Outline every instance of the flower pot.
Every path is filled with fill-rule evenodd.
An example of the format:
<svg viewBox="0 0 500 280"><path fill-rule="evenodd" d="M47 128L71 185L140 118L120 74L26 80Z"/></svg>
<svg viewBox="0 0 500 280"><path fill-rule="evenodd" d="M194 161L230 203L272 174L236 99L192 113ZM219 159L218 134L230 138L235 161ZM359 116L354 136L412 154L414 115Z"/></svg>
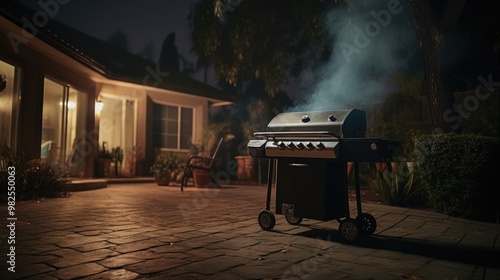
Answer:
<svg viewBox="0 0 500 280"><path fill-rule="evenodd" d="M353 168L354 162L347 162L347 176L349 177L351 173Z"/></svg>
<svg viewBox="0 0 500 280"><path fill-rule="evenodd" d="M195 169L192 173L195 187L201 188L208 187L213 187L214 185L211 179L209 172L206 170Z"/></svg>
<svg viewBox="0 0 500 280"><path fill-rule="evenodd" d="M237 172L237 180L240 181L248 181L254 178L255 172L255 159L248 155L244 155L246 156L236 156L235 158L237 162L238 167Z"/></svg>
<svg viewBox="0 0 500 280"><path fill-rule="evenodd" d="M246 181L247 179L247 177L245 169L245 156L236 156L235 159L236 159L238 168L237 169L237 180L240 181Z"/></svg>
<svg viewBox="0 0 500 280"><path fill-rule="evenodd" d="M170 180L167 176L167 178L155 178L155 180L158 186L168 186L170 182Z"/></svg>
<svg viewBox="0 0 500 280"><path fill-rule="evenodd" d="M110 174L110 168L112 160L112 159L105 158L103 159L98 159L96 163L96 177L101 178L108 177Z"/></svg>
<svg viewBox="0 0 500 280"><path fill-rule="evenodd" d="M245 175L247 180L251 180L254 178L255 170L255 159L250 156L246 156L244 157L245 171Z"/></svg>

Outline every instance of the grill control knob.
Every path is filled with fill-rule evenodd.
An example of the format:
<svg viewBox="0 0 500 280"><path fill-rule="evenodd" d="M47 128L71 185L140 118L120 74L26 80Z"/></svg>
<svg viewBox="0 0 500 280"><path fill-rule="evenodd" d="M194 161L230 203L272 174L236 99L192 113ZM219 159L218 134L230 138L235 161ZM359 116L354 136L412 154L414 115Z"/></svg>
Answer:
<svg viewBox="0 0 500 280"><path fill-rule="evenodd" d="M291 142L287 142L286 145L287 148L291 150L295 149L294 148L294 144Z"/></svg>
<svg viewBox="0 0 500 280"><path fill-rule="evenodd" d="M378 148L377 144L375 143L371 143L370 148L374 151L376 151Z"/></svg>
<svg viewBox="0 0 500 280"><path fill-rule="evenodd" d="M307 142L305 145L305 148L308 149L312 149L314 146L311 142Z"/></svg>
<svg viewBox="0 0 500 280"><path fill-rule="evenodd" d="M333 115L331 115L328 117L330 121L334 122L338 119Z"/></svg>
<svg viewBox="0 0 500 280"><path fill-rule="evenodd" d="M323 143L319 142L317 142L315 146L316 149L321 150L325 148L325 145Z"/></svg>
<svg viewBox="0 0 500 280"><path fill-rule="evenodd" d="M310 117L308 115L304 115L301 117L301 121L304 123L306 123L310 121Z"/></svg>
<svg viewBox="0 0 500 280"><path fill-rule="evenodd" d="M278 141L280 142L276 142L278 143L276 144L279 149L281 149L285 148L285 143L281 141Z"/></svg>
<svg viewBox="0 0 500 280"><path fill-rule="evenodd" d="M304 148L304 144L301 142L296 142L295 145L296 148L299 149L300 149Z"/></svg>

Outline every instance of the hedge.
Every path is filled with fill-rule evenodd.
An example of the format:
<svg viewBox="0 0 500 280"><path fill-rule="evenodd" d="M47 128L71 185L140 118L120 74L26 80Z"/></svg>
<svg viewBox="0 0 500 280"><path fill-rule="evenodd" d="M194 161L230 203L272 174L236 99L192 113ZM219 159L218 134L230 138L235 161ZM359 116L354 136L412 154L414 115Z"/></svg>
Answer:
<svg viewBox="0 0 500 280"><path fill-rule="evenodd" d="M453 216L461 217L475 220L493 222L498 221L499 209L499 197L498 178L500 171L497 161L500 160L500 139L472 134L434 134L432 135L421 135L415 139L414 156L420 172L421 180L424 185L429 196L429 201L436 211Z"/></svg>

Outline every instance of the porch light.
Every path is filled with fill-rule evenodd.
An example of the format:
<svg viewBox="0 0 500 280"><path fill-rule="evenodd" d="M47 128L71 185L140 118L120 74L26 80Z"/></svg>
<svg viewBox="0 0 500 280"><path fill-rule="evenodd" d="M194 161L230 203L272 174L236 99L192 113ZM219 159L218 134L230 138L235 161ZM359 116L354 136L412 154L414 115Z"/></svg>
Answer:
<svg viewBox="0 0 500 280"><path fill-rule="evenodd" d="M96 101L95 104L95 109L96 113L100 113L102 110L104 106L104 104L100 99Z"/></svg>

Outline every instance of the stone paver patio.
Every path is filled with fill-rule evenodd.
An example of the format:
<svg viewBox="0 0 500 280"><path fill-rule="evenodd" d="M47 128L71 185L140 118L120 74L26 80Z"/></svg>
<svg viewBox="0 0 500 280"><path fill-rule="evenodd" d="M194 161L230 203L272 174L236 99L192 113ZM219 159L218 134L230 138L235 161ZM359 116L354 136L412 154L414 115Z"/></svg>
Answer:
<svg viewBox="0 0 500 280"><path fill-rule="evenodd" d="M364 211L372 214L379 224L374 235L362 239L355 244L346 244L339 235L337 221L321 221L306 219L298 226L289 225L282 215L277 215L277 223L272 232L261 230L256 219L265 204L266 186L230 186L219 189L197 189L190 187L183 192L177 187L160 187L153 183L110 185L106 188L74 193L67 198L17 202L15 228L15 273L8 271L9 235L6 204L0 204L5 210L0 211L0 279L265 279L500 279L500 225L466 220L427 211L368 204L363 204Z"/></svg>

